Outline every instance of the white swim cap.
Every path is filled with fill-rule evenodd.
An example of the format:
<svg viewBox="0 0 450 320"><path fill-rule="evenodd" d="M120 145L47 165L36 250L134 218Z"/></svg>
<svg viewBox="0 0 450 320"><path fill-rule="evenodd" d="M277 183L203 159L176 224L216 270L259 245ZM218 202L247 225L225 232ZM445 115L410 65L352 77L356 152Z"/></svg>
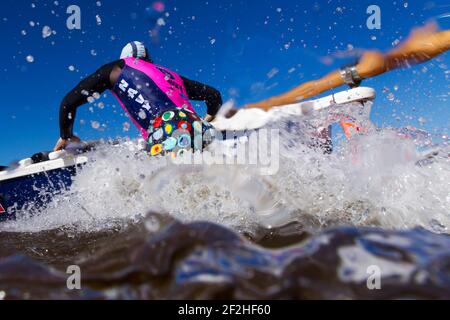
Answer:
<svg viewBox="0 0 450 320"><path fill-rule="evenodd" d="M123 59L131 57L150 60L149 54L147 49L143 43L138 41L134 41L129 43L123 48L120 58L121 59Z"/></svg>

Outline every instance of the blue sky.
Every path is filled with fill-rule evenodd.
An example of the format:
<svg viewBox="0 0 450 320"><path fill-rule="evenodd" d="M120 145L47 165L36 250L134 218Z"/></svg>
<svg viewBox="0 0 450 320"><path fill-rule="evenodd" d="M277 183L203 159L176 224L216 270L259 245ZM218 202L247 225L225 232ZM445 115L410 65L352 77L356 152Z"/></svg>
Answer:
<svg viewBox="0 0 450 320"><path fill-rule="evenodd" d="M450 12L448 1L363 0L359 1L320 0L316 1L260 0L164 0L165 10L161 13L145 9L152 6L154 1L34 0L3 0L0 21L1 50L0 85L0 162L5 164L40 151L51 149L59 136L58 116L59 104L63 97L82 78L106 63L117 59L122 47L130 40L140 40L147 43L155 61L177 71L184 76L210 84L218 88L226 99L234 98L240 105L281 93L303 82L317 78L355 59L348 55L349 48L376 48L387 51L396 41L406 37L412 27L422 25L429 19ZM374 107L372 119L379 126L414 126L439 133L448 132L450 115L448 96L449 58L448 53L436 60L404 71L396 71L367 81L363 84L377 89L379 97ZM83 139L92 140L104 137L137 136L137 130L123 131L123 123L129 121L113 98L108 93L95 104L80 107L75 130ZM366 8L373 3L381 7L382 25L381 30L368 30ZM68 30L66 9L71 3L81 7L81 30ZM41 33L44 26L48 26L56 32L45 39ZM449 18L439 20L442 27L449 29ZM159 18L160 25L158 35L148 33L154 30ZM92 121L101 125L99 129L93 129ZM34 58L32 64L26 60L29 54ZM423 125L418 122L421 117L427 121ZM106 105L103 109L98 106L99 101ZM99 25L97 15L102 19Z"/></svg>

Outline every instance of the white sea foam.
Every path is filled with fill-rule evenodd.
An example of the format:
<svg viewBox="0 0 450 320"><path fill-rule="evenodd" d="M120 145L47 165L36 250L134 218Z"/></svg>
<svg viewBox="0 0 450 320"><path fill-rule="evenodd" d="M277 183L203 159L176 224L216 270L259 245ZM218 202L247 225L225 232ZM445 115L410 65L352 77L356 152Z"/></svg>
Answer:
<svg viewBox="0 0 450 320"><path fill-rule="evenodd" d="M385 228L401 229L419 226L435 231L444 232L450 228L450 162L448 154L418 166L421 155L417 147L420 142L400 136L393 129L373 130L344 144L330 156L306 147L306 132L311 128L310 119L294 121L290 120L268 125L280 128L283 143L280 152L280 171L274 176L261 176L256 167L215 165L177 166L162 159L151 158L130 148L125 143L118 146L105 145L90 154L91 162L78 173L70 191L57 196L45 211L34 217L6 223L0 228L11 231L39 231L67 227L78 228L84 231L97 231L126 222L136 222L148 212L153 211L169 215L185 222L205 220L218 223L242 232L254 233L260 226L273 227L284 225L295 221L311 231L316 231L329 226L345 224L361 226L381 226Z"/></svg>

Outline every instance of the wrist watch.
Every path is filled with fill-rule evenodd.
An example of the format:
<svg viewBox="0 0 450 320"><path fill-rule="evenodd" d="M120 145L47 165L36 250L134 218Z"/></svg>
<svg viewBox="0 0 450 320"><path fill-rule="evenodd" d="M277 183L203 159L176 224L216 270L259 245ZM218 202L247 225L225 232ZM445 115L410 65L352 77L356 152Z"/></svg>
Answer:
<svg viewBox="0 0 450 320"><path fill-rule="evenodd" d="M359 87L362 82L362 78L357 71L356 67L357 66L353 65L352 66L348 66L341 68L340 73L342 78L344 82L352 88L354 88Z"/></svg>

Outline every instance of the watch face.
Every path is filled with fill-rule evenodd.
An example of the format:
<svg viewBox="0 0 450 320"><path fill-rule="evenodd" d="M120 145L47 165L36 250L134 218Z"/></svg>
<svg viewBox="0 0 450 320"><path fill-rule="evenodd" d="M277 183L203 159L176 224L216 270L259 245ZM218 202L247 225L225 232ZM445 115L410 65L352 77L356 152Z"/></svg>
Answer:
<svg viewBox="0 0 450 320"><path fill-rule="evenodd" d="M351 85L353 84L352 77L351 73L348 67L347 67L341 70L341 76L343 80L346 84Z"/></svg>
<svg viewBox="0 0 450 320"><path fill-rule="evenodd" d="M350 66L352 67L348 67L341 69L341 76L344 82L352 88L358 87L362 81L362 79L359 75L356 69L356 66Z"/></svg>

